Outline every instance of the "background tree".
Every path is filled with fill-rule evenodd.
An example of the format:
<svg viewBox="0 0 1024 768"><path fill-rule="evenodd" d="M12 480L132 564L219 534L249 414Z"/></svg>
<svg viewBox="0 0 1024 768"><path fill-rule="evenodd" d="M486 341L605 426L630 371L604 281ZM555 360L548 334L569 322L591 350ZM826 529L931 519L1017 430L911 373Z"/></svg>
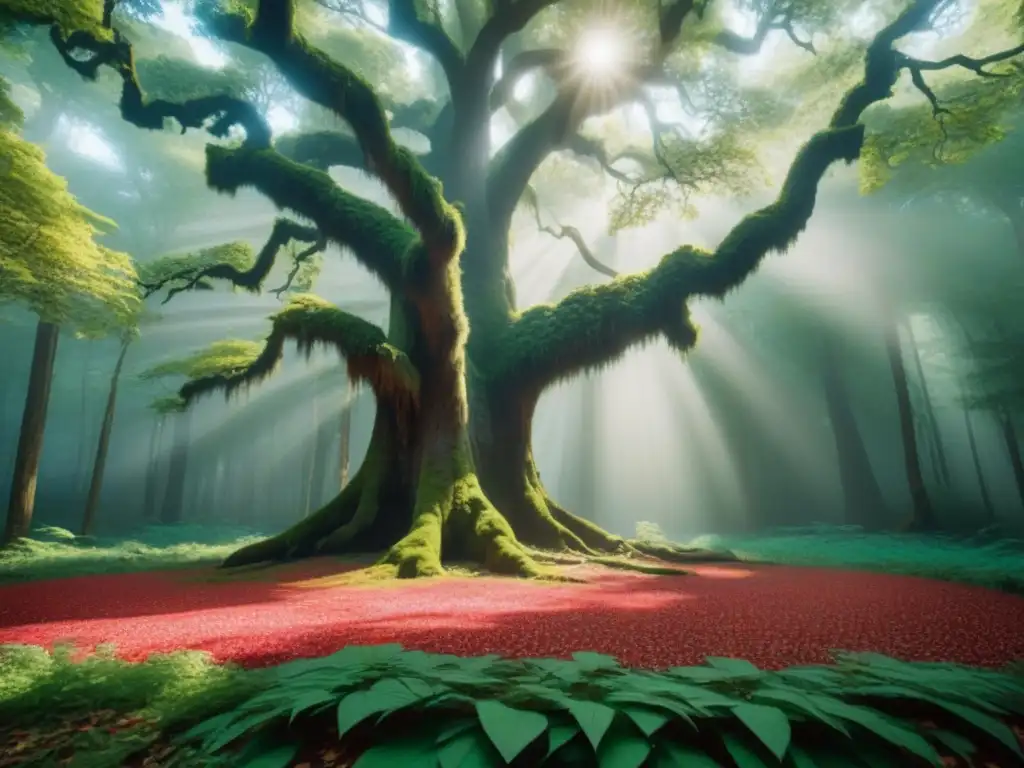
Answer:
<svg viewBox="0 0 1024 768"><path fill-rule="evenodd" d="M22 113L9 99L7 82L0 80L0 153L5 165L0 176L0 219L5 223L0 235L0 300L24 305L38 316L35 343L3 539L5 545L29 533L54 361L61 327L91 334L101 334L120 325L130 324L139 304L134 285L135 272L128 257L96 244L97 224L112 225L79 204L68 192L65 183L46 168L42 152L17 134Z"/></svg>
<svg viewBox="0 0 1024 768"><path fill-rule="evenodd" d="M123 80L122 114L140 127L159 128L167 118L226 137L235 124L245 129L240 143L208 146L207 181L225 193L252 185L279 205L313 222L314 229L279 219L264 251L273 254L288 240L333 242L350 250L392 292L389 332L311 296L298 297L272 318L273 329L263 349L243 372L199 378L181 388L185 402L215 389L233 390L271 374L286 339L335 346L347 359L350 377L367 381L377 398L377 418L366 461L339 496L291 530L236 553L229 565L321 551L387 550L379 570L404 576L438 574L443 541L447 557L474 559L497 571L539 576L534 546L591 553L635 549L554 503L544 490L532 458L529 432L538 396L557 381L612 361L632 346L660 335L679 352L690 348L698 337L685 302L699 296L721 297L747 277L768 252L788 248L812 216L818 183L833 162L856 160L864 141L863 112L889 96L903 70L927 96L924 73L964 64L968 70L1005 61L1021 51L1014 47L981 59L923 60L893 50L897 40L930 24L939 2L915 1L866 44L858 40L839 79L853 82L823 130L806 141L785 173L779 198L737 224L713 251L679 247L650 270L572 293L557 304L518 311L508 271L510 222L530 180L545 159L562 146L577 146L615 170L609 151L580 132L585 118L642 95L637 83L716 84L697 64L706 49L754 53L772 31L789 37L804 49L816 47L796 32L836 31L844 4L759 4L757 31L747 40L723 28L712 3L637 4L635 47L608 66L608 51L593 45L588 28L570 49L559 46L589 5L536 0L494 4L474 39L459 47L434 11L422 14L412 2L389 3L387 31L429 52L445 75L450 96L423 129L431 150L418 161L394 139L384 107L364 80L323 53L297 29L295 3L263 0L255 11L204 6L199 13L212 36L261 52L274 62L298 93L345 120L352 133L318 134L314 146L295 138L287 148L293 158L314 157L320 167L349 163L372 172L391 192L402 218L339 187L325 173L302 166L273 149L270 128L251 104L224 94L177 103L143 98L127 39L78 9L5 2L19 20L61 26L54 39L69 65L88 77L109 63ZM667 131L653 114L655 177L633 175L612 219L619 227L668 198L686 212L691 197L714 182L739 185L754 165L742 131L709 118L706 136L689 141ZM542 69L551 81L552 98L492 156L490 125L515 75ZM219 277L249 289L261 285L270 263L257 258L250 265L218 264L164 282L172 291L202 286ZM502 79L493 76L504 43L535 20L550 7L553 48L508 62ZM777 108L754 112L760 128L779 125ZM702 106L713 109L724 94L708 89Z"/></svg>

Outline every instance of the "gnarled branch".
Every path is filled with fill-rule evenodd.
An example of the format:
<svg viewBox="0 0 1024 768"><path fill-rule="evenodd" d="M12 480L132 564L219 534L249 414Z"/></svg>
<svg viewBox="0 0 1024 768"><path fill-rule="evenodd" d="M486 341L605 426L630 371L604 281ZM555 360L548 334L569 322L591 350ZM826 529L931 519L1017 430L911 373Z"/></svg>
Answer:
<svg viewBox="0 0 1024 768"><path fill-rule="evenodd" d="M339 187L327 173L292 161L272 150L251 150L210 145L206 148L207 180L210 187L218 191L232 193L243 187L253 187L273 202L279 209L288 210L314 222L322 236L344 248L350 249L360 263L392 289L399 289L404 283L403 259L417 241L416 233L383 207Z"/></svg>
<svg viewBox="0 0 1024 768"><path fill-rule="evenodd" d="M297 262L325 249L326 243L320 233L315 229L284 218L280 218L275 221L271 234L249 269L241 270L231 263L218 263L199 268L186 268L151 282L140 281L144 299L149 297L166 287L171 286L162 303L166 303L179 293L195 289L208 280L226 280L236 287L255 293L260 291L267 276L275 263L278 251L293 239L302 242L313 243L305 256L299 254L296 258Z"/></svg>
<svg viewBox="0 0 1024 768"><path fill-rule="evenodd" d="M906 60L893 46L900 38L924 26L940 0L916 0L876 36L866 52L863 79L847 92L827 127L815 135L797 152L776 201L739 222L712 254L686 245L664 256L656 267L646 272L619 277L606 284L578 289L557 304L537 306L523 312L507 331L502 353L488 375L516 378L537 390L587 368L609 363L632 346L660 334L681 352L697 343L697 329L690 320L686 301L698 296L722 297L749 276L768 253L785 251L803 231L814 210L818 185L828 168L837 161L853 162L860 154L865 128L859 121L866 108L889 97Z"/></svg>
<svg viewBox="0 0 1024 768"><path fill-rule="evenodd" d="M366 168L383 182L420 235L424 252L433 264L443 266L460 253L464 242L464 232L461 220L455 209L444 200L439 183L424 170L411 152L394 141L384 109L371 86L346 67L340 64L295 33L292 19L295 0L261 0L254 22L245 13L212 11L207 20L212 31L218 38L251 48L266 54L298 93L338 115L348 123L365 158ZM391 3L392 12L398 9L401 29L408 33L425 34L428 24L406 14L408 2ZM261 16L271 21L260 22Z"/></svg>
<svg viewBox="0 0 1024 768"><path fill-rule="evenodd" d="M528 186L524 198L527 204L532 210L538 230L559 239L568 238L573 242L584 261L594 270L610 277L616 277L619 273L596 258L579 231L575 227L563 225L556 222L554 226L545 225L542 220L539 203L534 189Z"/></svg>
<svg viewBox="0 0 1024 768"><path fill-rule="evenodd" d="M418 14L415 0L391 0L388 4L388 34L426 52L438 61L450 84L457 83L464 68L464 58L456 45L443 29L440 19L424 20Z"/></svg>
<svg viewBox="0 0 1024 768"><path fill-rule="evenodd" d="M367 381L378 398L414 404L418 400L419 374L405 353L388 343L384 331L374 324L342 310L327 301L311 295L295 296L286 307L271 316L272 328L259 355L244 369L193 379L182 386L178 394L186 405L204 395L219 391L228 395L262 381L274 373L283 356L285 340L295 340L300 349L308 354L317 345L332 347L345 359L350 381Z"/></svg>

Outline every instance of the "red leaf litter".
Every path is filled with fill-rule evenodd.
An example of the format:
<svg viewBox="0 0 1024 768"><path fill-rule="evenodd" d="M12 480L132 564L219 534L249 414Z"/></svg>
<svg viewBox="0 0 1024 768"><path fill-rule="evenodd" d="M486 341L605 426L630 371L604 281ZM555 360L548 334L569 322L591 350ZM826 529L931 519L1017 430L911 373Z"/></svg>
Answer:
<svg viewBox="0 0 1024 768"><path fill-rule="evenodd" d="M264 580L203 581L195 570L91 576L0 586L0 643L52 644L68 641L87 651L102 643L114 643L121 657L139 661L151 653L195 648L250 667L270 665L296 658L327 655L347 645L398 642L410 649L462 655L499 654L506 657L564 657L581 649L613 655L627 666L658 668L701 663L706 655L743 657L765 668L830 661L830 649L878 652L906 660L951 661L992 668L1024 657L1024 598L982 588L912 577L841 570L733 564L692 567L692 575L660 577L606 570L591 573L587 584L555 584L491 578L461 578L367 586L318 586L293 582ZM306 563L301 579L338 572L337 562Z"/></svg>

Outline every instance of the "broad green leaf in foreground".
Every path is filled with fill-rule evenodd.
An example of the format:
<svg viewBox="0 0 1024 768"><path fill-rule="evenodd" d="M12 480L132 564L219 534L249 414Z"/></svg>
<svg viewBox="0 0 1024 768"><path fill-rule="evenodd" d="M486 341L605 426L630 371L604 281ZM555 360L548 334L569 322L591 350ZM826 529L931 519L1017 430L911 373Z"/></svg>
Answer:
<svg viewBox="0 0 1024 768"><path fill-rule="evenodd" d="M536 712L514 709L491 699L477 702L476 708L483 730L506 762L511 762L531 743L547 730L548 718L544 715Z"/></svg>

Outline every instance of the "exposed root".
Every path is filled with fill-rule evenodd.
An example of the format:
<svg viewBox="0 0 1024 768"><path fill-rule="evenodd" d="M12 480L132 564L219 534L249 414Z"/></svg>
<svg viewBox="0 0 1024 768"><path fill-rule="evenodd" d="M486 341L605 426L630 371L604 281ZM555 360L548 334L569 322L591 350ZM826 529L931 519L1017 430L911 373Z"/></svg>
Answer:
<svg viewBox="0 0 1024 768"><path fill-rule="evenodd" d="M319 510L280 534L246 546L229 555L221 565L224 569L264 562L285 560L295 557L307 556L316 553L320 541L347 524L356 513L362 496L363 478L361 469L348 485L332 500Z"/></svg>
<svg viewBox="0 0 1024 768"><path fill-rule="evenodd" d="M720 551L681 547L669 544L657 543L635 539L631 539L626 542L628 546L645 556L669 562L684 563L738 562L739 558L732 552L727 550Z"/></svg>
<svg viewBox="0 0 1024 768"><path fill-rule="evenodd" d="M650 561L636 560L625 557L604 556L592 557L588 561L616 569L633 571L651 575L668 575L673 576L687 575L687 571L681 568L658 564Z"/></svg>
<svg viewBox="0 0 1024 768"><path fill-rule="evenodd" d="M579 517L567 511L545 494L545 501L547 506L556 522L570 531L590 550L603 553L614 554L625 554L630 550L630 546L624 539L609 532L589 521Z"/></svg>

